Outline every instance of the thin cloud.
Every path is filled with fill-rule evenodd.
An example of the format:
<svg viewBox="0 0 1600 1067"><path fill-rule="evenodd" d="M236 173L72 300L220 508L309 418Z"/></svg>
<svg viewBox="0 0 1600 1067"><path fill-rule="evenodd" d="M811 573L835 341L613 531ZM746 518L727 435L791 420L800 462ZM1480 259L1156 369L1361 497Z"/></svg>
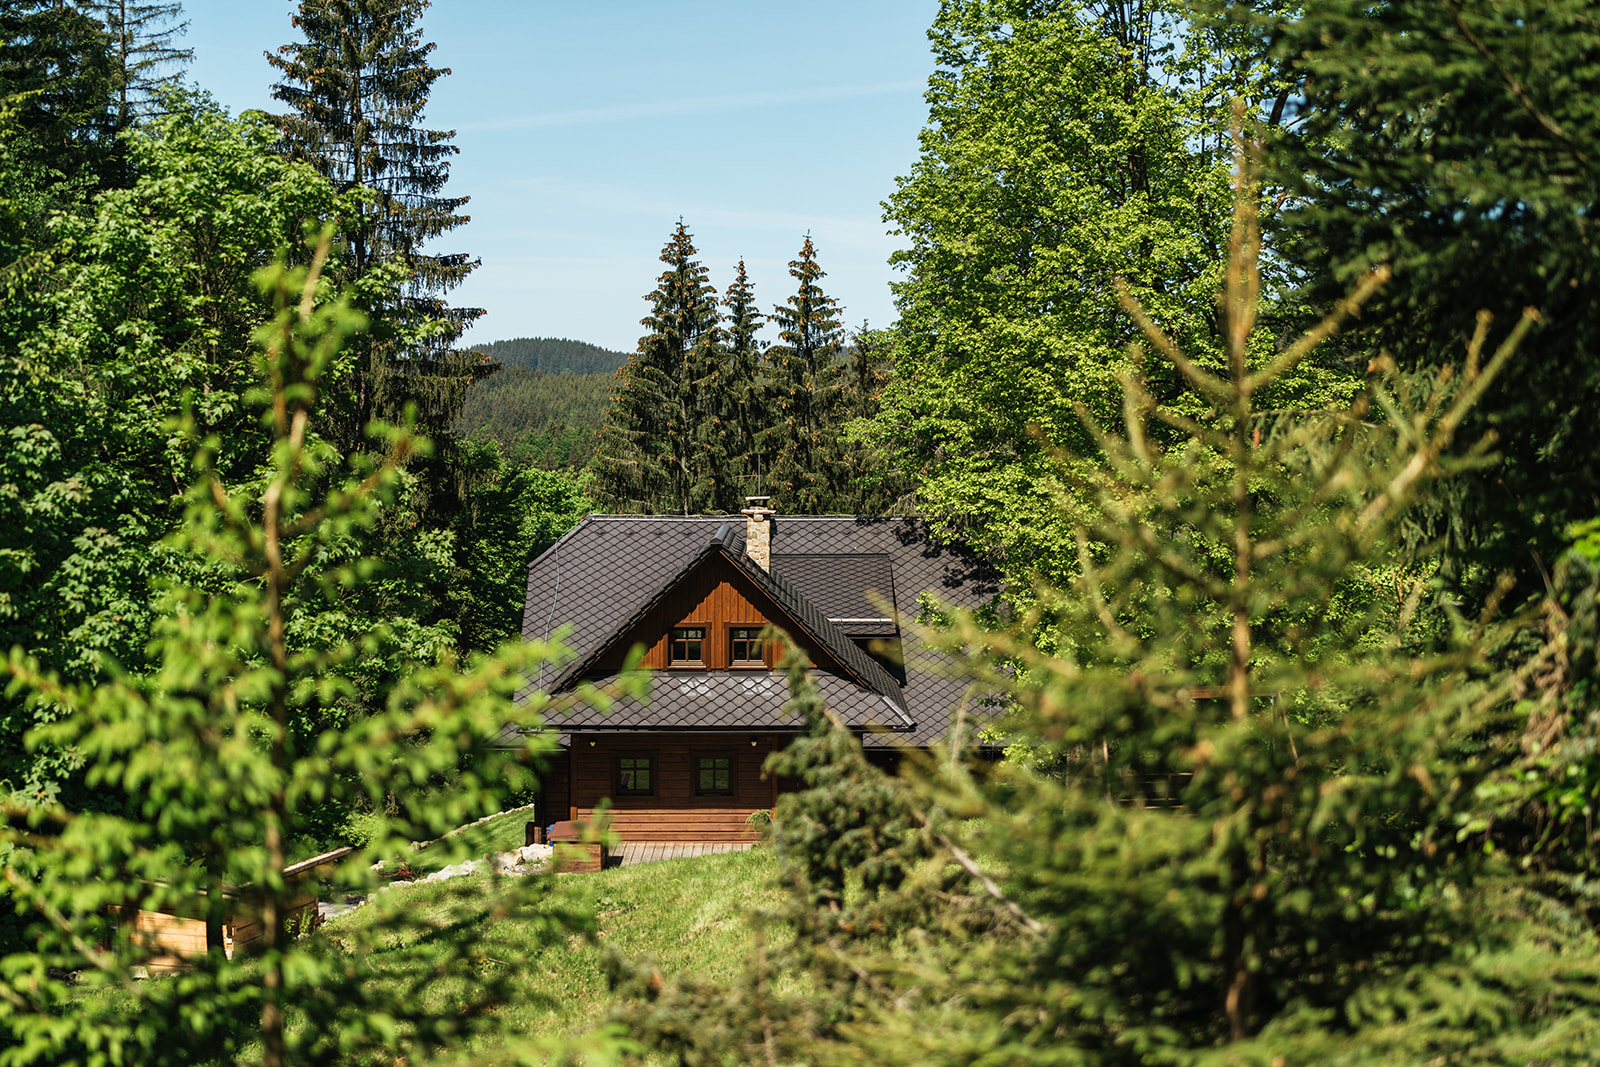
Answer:
<svg viewBox="0 0 1600 1067"><path fill-rule="evenodd" d="M463 131L494 131L619 122L631 120L773 107L825 100L836 100L895 95L924 88L921 79L896 82L851 86L842 86L760 93L743 93L683 99L633 102L608 107L576 109L535 115L519 116L461 124L456 128Z"/></svg>

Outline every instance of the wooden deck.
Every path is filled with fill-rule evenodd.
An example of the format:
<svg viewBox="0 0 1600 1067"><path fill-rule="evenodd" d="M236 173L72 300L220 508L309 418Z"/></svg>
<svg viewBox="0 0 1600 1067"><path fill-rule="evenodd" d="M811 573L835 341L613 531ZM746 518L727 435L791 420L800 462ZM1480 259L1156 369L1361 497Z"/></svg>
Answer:
<svg viewBox="0 0 1600 1067"><path fill-rule="evenodd" d="M627 866L664 860L693 857L703 855L747 850L752 847L750 843L644 842L623 844L612 852L621 858L617 866Z"/></svg>

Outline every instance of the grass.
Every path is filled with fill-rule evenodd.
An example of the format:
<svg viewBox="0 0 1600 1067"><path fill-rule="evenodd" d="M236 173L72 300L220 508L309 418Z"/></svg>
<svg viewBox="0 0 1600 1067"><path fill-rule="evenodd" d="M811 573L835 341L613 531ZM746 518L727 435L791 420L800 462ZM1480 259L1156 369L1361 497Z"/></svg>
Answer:
<svg viewBox="0 0 1600 1067"><path fill-rule="evenodd" d="M406 862L420 873L429 873L465 859L480 859L491 853L504 852L523 847L526 823L533 818L533 810L508 813L450 834L410 854Z"/></svg>
<svg viewBox="0 0 1600 1067"><path fill-rule="evenodd" d="M516 1032L532 1037L579 1033L602 1020L611 1004L603 963L612 950L631 960L651 956L666 974L689 971L710 979L731 979L739 973L753 946L748 914L778 902L772 883L776 866L769 849L759 849L617 868L593 874L556 876L529 907L514 908L475 931L484 941L483 967L513 968L521 994L502 1020ZM401 911L416 927L445 926L464 895L493 893L489 875L475 875L439 883L400 888L382 895L375 904L328 922L319 935L337 940L365 941L390 911ZM564 935L553 925L554 916L570 907L593 911L597 921L593 937ZM413 967L417 943L397 938L369 955L369 962L382 967L390 954L398 968ZM453 991L442 987L430 993L447 1012ZM499 838L492 822L481 827L491 848ZM521 821L517 822L516 846L521 844Z"/></svg>
<svg viewBox="0 0 1600 1067"><path fill-rule="evenodd" d="M588 874L500 878L487 873L397 887L376 895L366 906L331 920L307 937L332 950L333 958L361 959L372 968L364 989L399 999L420 1014L441 1019L461 1018L464 1009L494 1015L493 1032L534 1041L581 1035L604 1021L613 1004L604 964L612 952L632 961L650 958L664 974L693 974L712 981L736 982L754 948L750 914L779 904L772 850L759 846L751 850L645 864ZM420 873L471 856L520 846L527 813L518 812L487 822L412 853L409 862ZM78 991L79 1003L130 1018L145 1010L147 998L126 987ZM482 1056L493 1047L469 1038L462 1052ZM179 977L156 978L143 992L154 994ZM307 1025L307 1017L290 1008L291 1031ZM243 981L255 981L257 962L245 961ZM261 1050L254 1043L244 1051L243 1062L253 1062ZM783 939L785 930L769 929L768 938Z"/></svg>

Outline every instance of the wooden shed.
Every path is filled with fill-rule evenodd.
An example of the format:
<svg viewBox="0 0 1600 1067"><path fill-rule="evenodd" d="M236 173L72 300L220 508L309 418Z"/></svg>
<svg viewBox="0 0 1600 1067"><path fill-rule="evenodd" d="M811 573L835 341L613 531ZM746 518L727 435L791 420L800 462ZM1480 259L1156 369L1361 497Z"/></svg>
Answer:
<svg viewBox="0 0 1600 1067"><path fill-rule="evenodd" d="M204 894L191 902L159 910L119 909L119 925L131 929L130 937L151 954L141 964L151 974L168 973L182 968L188 959L204 956L208 950ZM317 920L317 870L345 859L354 850L345 847L286 866L283 873L291 893L284 920L287 929L309 929ZM228 958L250 953L260 946L263 934L259 905L252 904L248 886L224 890L228 905L222 927L223 949Z"/></svg>

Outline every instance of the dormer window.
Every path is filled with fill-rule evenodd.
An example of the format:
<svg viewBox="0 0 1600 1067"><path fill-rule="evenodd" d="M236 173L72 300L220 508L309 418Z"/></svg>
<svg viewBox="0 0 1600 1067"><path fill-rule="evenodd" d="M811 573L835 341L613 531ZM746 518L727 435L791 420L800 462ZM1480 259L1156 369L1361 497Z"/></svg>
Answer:
<svg viewBox="0 0 1600 1067"><path fill-rule="evenodd" d="M703 654L705 634L705 627L674 627L671 634L671 666L704 666Z"/></svg>
<svg viewBox="0 0 1600 1067"><path fill-rule="evenodd" d="M755 667L764 666L762 635L762 627L731 627L730 632L730 665L736 667Z"/></svg>

